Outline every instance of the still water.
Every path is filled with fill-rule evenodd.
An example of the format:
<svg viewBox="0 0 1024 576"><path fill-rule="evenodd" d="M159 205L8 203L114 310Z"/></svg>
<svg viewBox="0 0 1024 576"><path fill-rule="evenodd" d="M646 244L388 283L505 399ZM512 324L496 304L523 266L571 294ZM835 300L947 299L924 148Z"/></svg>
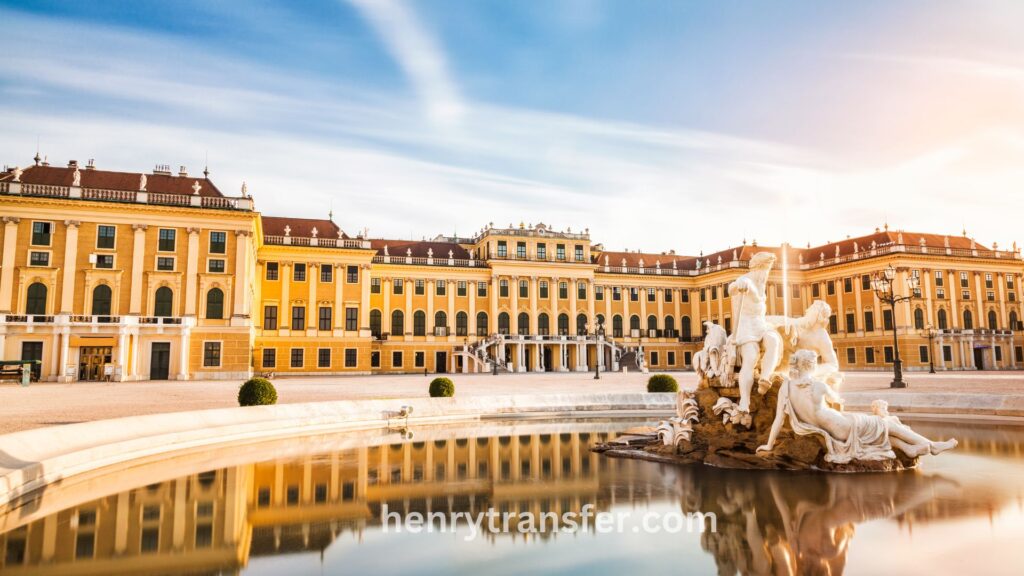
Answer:
<svg viewBox="0 0 1024 576"><path fill-rule="evenodd" d="M194 453L126 466L59 483L0 513L2 574L524 574L870 574L921 573L1020 574L1024 554L1024 427L915 421L915 428L931 438L958 437L962 442L955 452L925 459L920 470L900 474L842 475L722 471L701 466L679 467L602 457L587 450L592 443L606 441L637 421L581 421L570 423L539 422L416 429L411 441L394 431L304 438ZM592 525L575 531L557 521L542 531L484 520L477 532L464 523L453 531L396 532L401 521L432 516L437 527L448 518L491 511L514 518L588 511L615 514L617 525L603 532ZM715 532L647 521L643 518L678 518L692 511L715 514ZM392 512L390 529L381 522L384 510Z"/></svg>

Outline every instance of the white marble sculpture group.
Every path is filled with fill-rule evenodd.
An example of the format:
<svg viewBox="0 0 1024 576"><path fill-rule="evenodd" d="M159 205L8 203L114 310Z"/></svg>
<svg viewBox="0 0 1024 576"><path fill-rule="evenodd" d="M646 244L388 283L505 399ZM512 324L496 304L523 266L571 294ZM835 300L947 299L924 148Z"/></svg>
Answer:
<svg viewBox="0 0 1024 576"><path fill-rule="evenodd" d="M802 317L767 316L766 283L776 259L773 253L759 252L751 258L748 272L729 285L728 291L732 304L733 329L731 334L715 323L705 322L707 330L703 348L694 357L694 366L701 380L714 388L739 388L738 404L723 395L714 406L713 412L725 422L747 427L751 425L750 407L756 381L758 394L765 394L774 386L779 386L775 417L767 443L757 449L758 454L772 451L786 420L797 435L817 435L823 438L827 450L826 461L840 464L856 460L867 461L895 459L894 446L910 457L939 453L956 446L956 439L934 442L916 433L894 416L889 415L886 402L879 400L872 403L873 413L844 412L837 390L843 379L828 330L831 308L825 301L814 301ZM659 427L659 438L667 445L689 438L696 416L691 393L680 393L678 416Z"/></svg>

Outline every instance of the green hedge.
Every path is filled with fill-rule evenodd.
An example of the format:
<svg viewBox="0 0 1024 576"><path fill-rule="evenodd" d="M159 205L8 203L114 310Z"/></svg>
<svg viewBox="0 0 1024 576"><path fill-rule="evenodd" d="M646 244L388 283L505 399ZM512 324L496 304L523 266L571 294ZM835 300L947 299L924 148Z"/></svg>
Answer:
<svg viewBox="0 0 1024 576"><path fill-rule="evenodd" d="M655 374L650 377L647 386L647 392L678 392L679 389L677 381L671 375L665 374Z"/></svg>
<svg viewBox="0 0 1024 576"><path fill-rule="evenodd" d="M238 393L238 402L240 406L272 405L277 403L277 393L275 388L271 382L265 378L255 377L242 384Z"/></svg>
<svg viewBox="0 0 1024 576"><path fill-rule="evenodd" d="M432 397L453 397L455 392L455 387L453 383L449 378L443 377L439 377L431 380L429 387L429 395Z"/></svg>

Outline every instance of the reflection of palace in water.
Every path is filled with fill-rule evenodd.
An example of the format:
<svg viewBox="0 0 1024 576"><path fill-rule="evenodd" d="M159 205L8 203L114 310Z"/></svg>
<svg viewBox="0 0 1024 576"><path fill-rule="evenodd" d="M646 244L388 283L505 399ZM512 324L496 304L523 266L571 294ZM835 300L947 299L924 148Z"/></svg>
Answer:
<svg viewBox="0 0 1024 576"><path fill-rule="evenodd" d="M701 534L701 543L725 573L841 572L855 524L880 517L918 522L985 513L999 507L1000 494L970 494L970 498L934 498L937 489L959 489L952 481L919 473L853 476L816 474L781 475L718 470L700 466L674 468L636 461L604 458L589 451L589 445L615 436L609 432L539 433L384 444L286 460L236 466L171 479L94 499L41 518L14 519L23 509L8 510L3 526L10 528L0 538L4 574L127 574L238 571L251 557L324 550L343 532L359 537L364 529L380 526L382 506L399 513L510 512L579 512L586 503L605 511L618 503L643 504L659 501L679 501L684 512L716 512L719 532ZM956 433L966 440L957 451L1002 456L1021 453L1021 434L995 428L967 429Z"/></svg>

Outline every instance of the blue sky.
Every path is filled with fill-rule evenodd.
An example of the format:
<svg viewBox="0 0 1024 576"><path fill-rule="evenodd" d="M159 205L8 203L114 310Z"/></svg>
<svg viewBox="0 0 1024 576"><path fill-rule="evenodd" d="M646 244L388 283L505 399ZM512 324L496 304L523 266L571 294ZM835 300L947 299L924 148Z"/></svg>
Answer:
<svg viewBox="0 0 1024 576"><path fill-rule="evenodd" d="M546 222L560 228L591 229L594 239L613 249L709 251L754 238L763 243L819 243L883 225L950 234L966 229L983 241L1010 245L1024 201L1024 2L687 2L326 0L311 2L0 2L5 33L0 37L0 159L9 165L29 163L37 143L53 163L94 158L101 168L144 171L161 162L200 172L207 155L214 182L231 194L245 181L264 214L323 217L333 205L336 221L351 234L368 227L371 236L420 237L443 233L471 234L487 223Z"/></svg>

